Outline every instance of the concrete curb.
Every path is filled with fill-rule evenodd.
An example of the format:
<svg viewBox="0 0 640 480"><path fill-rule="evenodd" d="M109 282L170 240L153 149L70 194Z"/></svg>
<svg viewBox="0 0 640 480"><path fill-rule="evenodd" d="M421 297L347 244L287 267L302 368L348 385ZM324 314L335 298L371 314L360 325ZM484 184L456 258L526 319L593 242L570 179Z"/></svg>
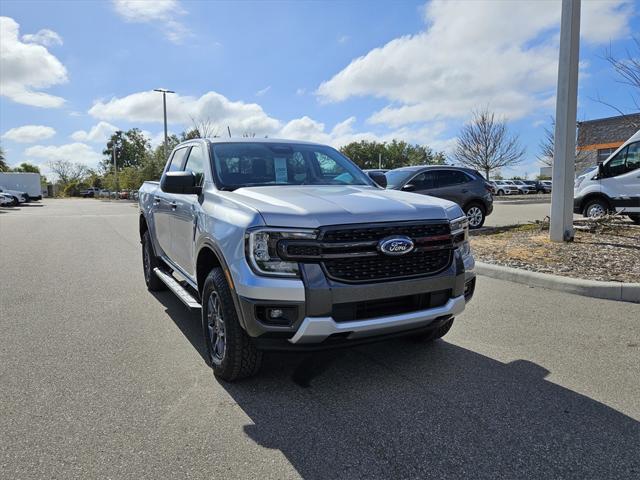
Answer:
<svg viewBox="0 0 640 480"><path fill-rule="evenodd" d="M596 298L640 303L640 283L607 282L572 278L549 274L530 271L480 262L476 262L475 269L477 274L508 281L544 288L562 291L578 295Z"/></svg>

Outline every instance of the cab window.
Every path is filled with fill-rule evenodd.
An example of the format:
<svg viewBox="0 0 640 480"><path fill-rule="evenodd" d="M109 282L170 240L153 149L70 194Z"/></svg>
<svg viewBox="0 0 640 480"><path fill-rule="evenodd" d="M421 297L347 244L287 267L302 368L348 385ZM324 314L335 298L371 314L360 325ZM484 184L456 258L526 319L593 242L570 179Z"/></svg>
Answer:
<svg viewBox="0 0 640 480"><path fill-rule="evenodd" d="M184 158L188 148L180 148L174 152L174 153L166 170L167 172L172 171L177 171L181 170Z"/></svg>
<svg viewBox="0 0 640 480"><path fill-rule="evenodd" d="M202 185L204 178L204 155L202 149L199 145L194 145L191 149L185 165L185 171L190 171L195 175L196 179L196 185Z"/></svg>
<svg viewBox="0 0 640 480"><path fill-rule="evenodd" d="M640 141L629 145L617 153L610 161L605 164L603 169L604 177L613 177L621 175L640 168Z"/></svg>

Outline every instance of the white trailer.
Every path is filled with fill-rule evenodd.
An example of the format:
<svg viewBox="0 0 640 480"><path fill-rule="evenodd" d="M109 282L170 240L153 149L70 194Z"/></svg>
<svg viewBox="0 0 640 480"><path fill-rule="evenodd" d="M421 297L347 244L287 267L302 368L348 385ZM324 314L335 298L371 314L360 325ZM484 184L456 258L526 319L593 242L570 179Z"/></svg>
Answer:
<svg viewBox="0 0 640 480"><path fill-rule="evenodd" d="M37 173L5 172L0 172L0 187L4 187L5 189L26 192L31 200L42 200L41 175Z"/></svg>

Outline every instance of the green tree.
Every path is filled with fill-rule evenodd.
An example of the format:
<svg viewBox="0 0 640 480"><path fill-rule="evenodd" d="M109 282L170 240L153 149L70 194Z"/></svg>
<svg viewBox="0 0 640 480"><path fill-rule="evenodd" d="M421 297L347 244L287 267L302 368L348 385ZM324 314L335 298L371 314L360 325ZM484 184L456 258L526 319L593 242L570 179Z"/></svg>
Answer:
<svg viewBox="0 0 640 480"><path fill-rule="evenodd" d="M115 148L117 166L118 170L125 167L141 165L150 149L150 141L139 128L134 128L125 132L121 131L114 132L108 141L106 147L103 151L104 158L102 162L102 166L106 172L113 168L113 154Z"/></svg>
<svg viewBox="0 0 640 480"><path fill-rule="evenodd" d="M13 172L32 173L36 173L40 174L40 170L38 166L31 164L27 162L22 162L19 166L12 169Z"/></svg>
<svg viewBox="0 0 640 480"><path fill-rule="evenodd" d="M9 167L7 163L6 164L6 159L4 150L2 146L0 146L0 172L5 172L9 171Z"/></svg>
<svg viewBox="0 0 640 480"><path fill-rule="evenodd" d="M412 165L442 164L445 163L445 155L441 152L435 152L427 146L413 145L406 142L394 139L389 143L363 140L359 142L352 142L342 147L340 151L347 156L363 169L385 168L390 169Z"/></svg>

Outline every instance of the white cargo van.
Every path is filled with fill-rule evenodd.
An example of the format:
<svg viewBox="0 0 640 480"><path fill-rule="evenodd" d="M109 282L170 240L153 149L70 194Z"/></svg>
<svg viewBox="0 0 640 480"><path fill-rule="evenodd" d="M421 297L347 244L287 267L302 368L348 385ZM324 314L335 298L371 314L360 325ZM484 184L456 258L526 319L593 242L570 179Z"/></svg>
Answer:
<svg viewBox="0 0 640 480"><path fill-rule="evenodd" d="M582 214L586 217L597 217L609 212L620 212L627 215L636 223L640 224L640 129L599 166L587 170L577 177L574 186L574 212Z"/></svg>
<svg viewBox="0 0 640 480"><path fill-rule="evenodd" d="M41 200L42 196L41 179L40 174L36 173L8 172L0 172L0 186L1 186L8 190L15 190L23 192L26 192L31 200Z"/></svg>

